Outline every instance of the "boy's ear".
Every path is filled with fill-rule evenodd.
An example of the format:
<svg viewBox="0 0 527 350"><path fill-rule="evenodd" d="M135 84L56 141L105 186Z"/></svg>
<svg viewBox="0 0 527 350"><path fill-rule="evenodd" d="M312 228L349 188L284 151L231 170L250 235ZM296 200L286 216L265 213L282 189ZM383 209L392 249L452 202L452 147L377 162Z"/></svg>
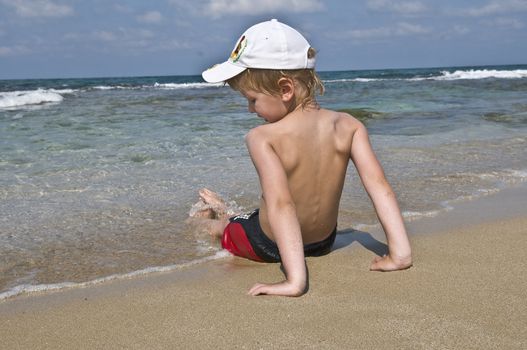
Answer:
<svg viewBox="0 0 527 350"><path fill-rule="evenodd" d="M294 83L292 79L284 77L281 77L278 82L278 86L280 87L281 95L283 102L289 102L294 96Z"/></svg>

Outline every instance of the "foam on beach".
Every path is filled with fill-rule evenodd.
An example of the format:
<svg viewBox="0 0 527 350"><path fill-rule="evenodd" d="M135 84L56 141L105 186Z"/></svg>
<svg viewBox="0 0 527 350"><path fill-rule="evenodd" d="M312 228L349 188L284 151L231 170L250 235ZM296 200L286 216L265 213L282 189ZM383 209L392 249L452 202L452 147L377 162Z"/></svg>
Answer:
<svg viewBox="0 0 527 350"><path fill-rule="evenodd" d="M4 301L7 299L18 296L37 293L57 291L74 288L83 288L115 280L119 280L128 279L151 274L168 272L204 263L208 261L223 259L231 255L225 250L221 250L210 256L184 263L164 266L151 267L123 274L116 274L99 278L89 281L76 283L74 282L66 282L50 284L41 284L35 285L25 284L16 286L0 294L0 302Z"/></svg>

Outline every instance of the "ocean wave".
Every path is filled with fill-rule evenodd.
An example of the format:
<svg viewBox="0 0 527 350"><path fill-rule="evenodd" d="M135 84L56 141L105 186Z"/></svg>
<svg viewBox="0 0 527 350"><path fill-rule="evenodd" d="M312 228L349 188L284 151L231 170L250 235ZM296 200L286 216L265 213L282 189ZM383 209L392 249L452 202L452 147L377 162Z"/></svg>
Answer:
<svg viewBox="0 0 527 350"><path fill-rule="evenodd" d="M481 79L493 78L504 79L514 79L527 78L527 70L490 70L485 69L481 70L457 70L451 73L447 71L441 71L442 76L436 77L432 79L436 80L459 80L464 79L468 80Z"/></svg>
<svg viewBox="0 0 527 350"><path fill-rule="evenodd" d="M217 84L209 83L158 83L156 82L153 86L154 88L167 89L171 90L176 89L183 89L202 88L206 88L216 86L220 87L224 85L223 83L215 83Z"/></svg>
<svg viewBox="0 0 527 350"><path fill-rule="evenodd" d="M131 89L131 87L121 86L106 86L102 85L104 86L95 86L91 89L98 90L106 90L123 89Z"/></svg>
<svg viewBox="0 0 527 350"><path fill-rule="evenodd" d="M338 83L357 82L364 83L371 82L386 81L405 80L409 80L411 79L393 78L345 78L341 79L335 79L323 80L323 83L326 84Z"/></svg>
<svg viewBox="0 0 527 350"><path fill-rule="evenodd" d="M362 83L384 81L442 81L465 80L476 80L493 78L496 79L518 79L527 78L527 70L503 70L481 69L471 69L469 70L458 70L451 72L444 70L439 72L440 75L404 77L377 78L373 77L369 78L365 77L335 79L323 80L324 83L360 82Z"/></svg>
<svg viewBox="0 0 527 350"><path fill-rule="evenodd" d="M97 90L103 91L116 90L145 90L154 89L167 90L190 89L198 89L212 87L220 87L224 85L223 83L214 84L208 83L156 83L147 85L101 85L80 87L77 89L52 89L54 88L45 89L41 88L34 90L10 91L0 92L0 109L9 109L7 110L17 109L26 106L36 106L51 103L59 103L63 101L65 94L71 94L75 92L87 92Z"/></svg>
<svg viewBox="0 0 527 350"><path fill-rule="evenodd" d="M322 80L324 84L325 83L334 83L353 82L364 82L375 81L388 80L386 79L370 79L360 78L348 79L342 78L344 79L330 79Z"/></svg>
<svg viewBox="0 0 527 350"><path fill-rule="evenodd" d="M92 87L91 89L96 90L127 90L150 89L172 90L187 89L195 89L212 87L216 86L220 87L224 85L223 83L214 84L208 83L199 83L201 82L193 83L156 83L149 85L132 85L128 86L118 85L100 85Z"/></svg>
<svg viewBox="0 0 527 350"><path fill-rule="evenodd" d="M36 90L20 91L0 92L0 109L13 109L28 106L40 105L48 103L60 103L64 100L63 94L70 94L75 91L71 89L63 89L59 90L53 89L38 89Z"/></svg>
<svg viewBox="0 0 527 350"><path fill-rule="evenodd" d="M217 252L213 255L191 261L186 263L164 266L151 267L123 274L116 274L99 278L85 282L66 282L51 284L27 285L29 284L19 285L14 287L0 294L0 302L4 301L7 299L24 294L30 294L42 292L58 291L61 290L75 288L82 288L115 280L119 280L128 279L153 273L168 272L207 262L208 261L222 259L231 255L225 249Z"/></svg>

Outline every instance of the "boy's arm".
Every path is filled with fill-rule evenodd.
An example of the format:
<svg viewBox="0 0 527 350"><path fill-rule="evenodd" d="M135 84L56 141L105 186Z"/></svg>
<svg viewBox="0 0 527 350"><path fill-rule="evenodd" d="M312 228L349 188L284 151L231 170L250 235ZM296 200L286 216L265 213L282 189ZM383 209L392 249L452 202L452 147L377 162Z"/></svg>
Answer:
<svg viewBox="0 0 527 350"><path fill-rule="evenodd" d="M249 294L254 295L264 294L290 296L298 296L304 293L307 283L307 274L304 257L303 244L300 227L296 214L296 209L289 190L286 173L279 158L271 145L267 140L261 130L256 128L251 130L246 137L247 146L253 162L258 173L269 218L271 229L279 250L286 277L285 281L274 284L256 284L249 290Z"/></svg>
<svg viewBox="0 0 527 350"><path fill-rule="evenodd" d="M376 257L372 263L370 269L378 271L389 271L409 268L412 264L411 249L401 213L394 193L386 178L383 170L370 144L366 128L360 122L354 134L351 149L350 156L356 167L363 184L374 205L378 217L384 230L387 239L389 255L381 257Z"/></svg>

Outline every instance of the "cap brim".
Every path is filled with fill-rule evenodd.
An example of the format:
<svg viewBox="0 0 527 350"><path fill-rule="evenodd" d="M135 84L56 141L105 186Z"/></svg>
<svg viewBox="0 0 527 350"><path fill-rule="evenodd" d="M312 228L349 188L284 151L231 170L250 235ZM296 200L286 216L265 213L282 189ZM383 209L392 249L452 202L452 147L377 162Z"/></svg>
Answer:
<svg viewBox="0 0 527 350"><path fill-rule="evenodd" d="M226 62L216 65L203 72L202 75L203 79L208 82L213 83L223 82L243 72L247 68L240 66L236 65L230 62L231 61L226 61Z"/></svg>

